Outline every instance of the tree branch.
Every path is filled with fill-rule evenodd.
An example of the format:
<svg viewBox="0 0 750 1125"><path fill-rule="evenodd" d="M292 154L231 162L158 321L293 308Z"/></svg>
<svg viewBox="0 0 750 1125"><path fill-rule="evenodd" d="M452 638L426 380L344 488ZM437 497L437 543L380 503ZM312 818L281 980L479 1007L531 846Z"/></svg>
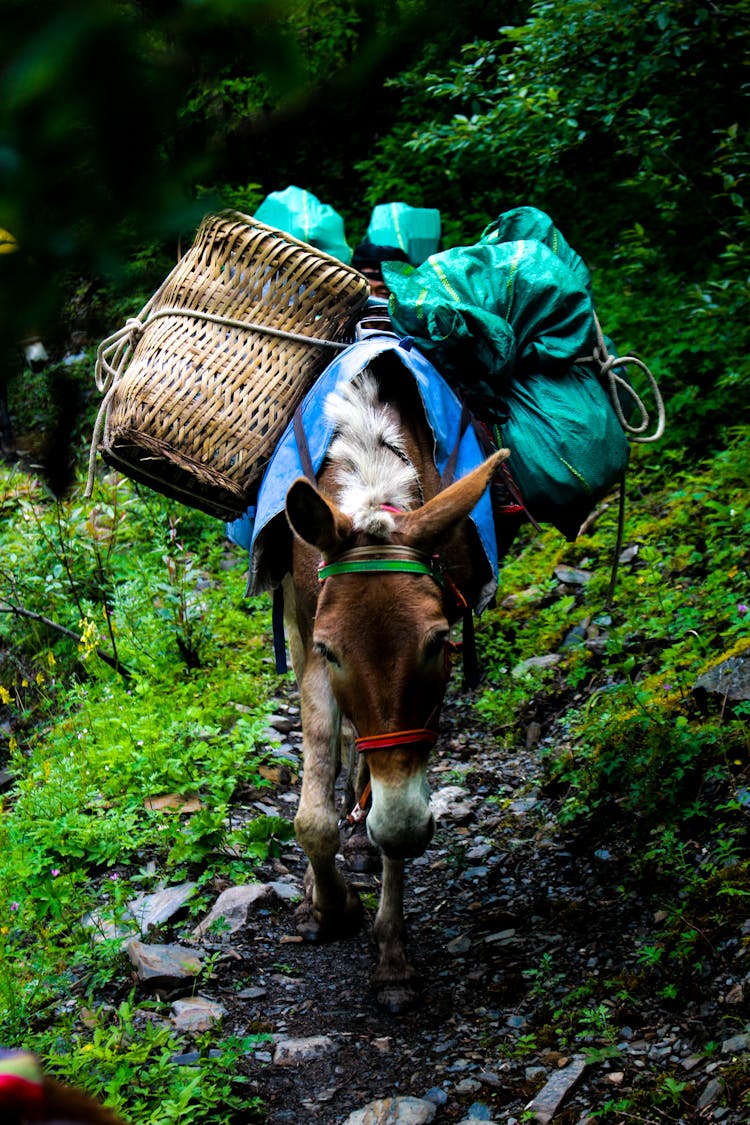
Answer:
<svg viewBox="0 0 750 1125"><path fill-rule="evenodd" d="M7 604L0 607L0 613L6 613L36 621L57 632L77 642L81 640L78 633L39 613L29 610L22 606ZM112 668L128 683L132 678L132 672L120 663L117 659L103 649L97 647L93 650L99 659Z"/></svg>

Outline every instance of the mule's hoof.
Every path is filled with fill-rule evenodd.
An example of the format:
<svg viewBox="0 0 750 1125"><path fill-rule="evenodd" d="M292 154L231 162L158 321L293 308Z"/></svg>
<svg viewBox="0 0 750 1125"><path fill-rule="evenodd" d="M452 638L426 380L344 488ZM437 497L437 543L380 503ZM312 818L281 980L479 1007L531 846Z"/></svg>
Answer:
<svg viewBox="0 0 750 1125"><path fill-rule="evenodd" d="M298 907L295 915L297 932L305 942L317 944L346 938L351 936L361 928L365 917L364 908L357 894L351 888L347 888L346 904L343 909L329 916L320 916L308 899Z"/></svg>
<svg viewBox="0 0 750 1125"><path fill-rule="evenodd" d="M415 1008L420 1002L420 992L414 986L407 984L394 984L377 988L376 995L376 1001L379 1007L390 1015L401 1015Z"/></svg>
<svg viewBox="0 0 750 1125"><path fill-rule="evenodd" d="M323 929L320 922L315 916L311 906L309 911L302 914L301 910L297 912L297 916L296 929L299 936L307 943L317 944L325 941L325 937Z"/></svg>
<svg viewBox="0 0 750 1125"><path fill-rule="evenodd" d="M364 825L358 825L354 832L345 841L342 848L342 853L346 867L351 871L357 873L379 873L382 869L382 856L379 848L371 843L367 835Z"/></svg>

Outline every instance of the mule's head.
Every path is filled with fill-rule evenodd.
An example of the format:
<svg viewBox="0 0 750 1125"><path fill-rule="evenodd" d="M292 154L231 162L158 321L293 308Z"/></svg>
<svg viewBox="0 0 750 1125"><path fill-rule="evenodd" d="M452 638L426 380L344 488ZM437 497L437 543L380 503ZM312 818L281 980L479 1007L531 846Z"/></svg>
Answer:
<svg viewBox="0 0 750 1125"><path fill-rule="evenodd" d="M315 657L325 661L335 701L356 730L358 747L367 754L372 788L372 806L366 822L370 837L391 859L422 855L432 836L434 826L426 777L428 754L435 737L449 672L449 630L462 611L458 599L433 568L430 560L456 535L491 479L492 473L508 451L500 451L478 468L414 511L395 514L387 543L357 531L354 520L305 479L296 480L287 493L286 514L294 533L320 553L323 563L312 641Z"/></svg>

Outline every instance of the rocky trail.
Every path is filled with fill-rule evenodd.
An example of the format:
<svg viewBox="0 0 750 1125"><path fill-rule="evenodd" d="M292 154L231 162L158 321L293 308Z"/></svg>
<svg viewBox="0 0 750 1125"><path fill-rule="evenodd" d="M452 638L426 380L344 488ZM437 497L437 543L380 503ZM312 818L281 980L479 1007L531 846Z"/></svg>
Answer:
<svg viewBox="0 0 750 1125"><path fill-rule="evenodd" d="M185 1053L174 1061L189 1068L197 1062L193 1032L220 1014L226 1036L268 1035L240 1061L250 1091L263 1099L268 1125L489 1122L505 1125L526 1122L584 1125L609 1105L623 1108L607 1122L746 1122L739 1092L726 1089L722 1073L750 1044L747 1016L748 964L741 931L707 955L689 1002L672 1002L644 972L643 957L659 940L659 912L630 877L628 854L614 838L594 841L562 833L555 821L555 798L544 790L535 745L504 754L455 686L448 698L430 775L439 824L427 854L407 867L406 914L412 959L423 983L422 1006L407 1015L389 1017L374 1006L369 980L374 961L372 922L378 887L377 875L351 875L368 908L369 922L357 937L341 943L311 947L296 937L293 898L300 890L306 863L294 842L259 870L260 888L214 887L224 897L198 928L161 927L183 949L213 960L197 991L153 961L176 951L145 932L129 948L141 996L154 990L174 1001L174 1022L185 1034ZM301 736L292 689L272 720L273 753L280 762L271 787L242 793L239 811L294 815ZM675 1109L679 1095L693 1107L689 1115ZM209 924L216 913L224 915L220 933Z"/></svg>

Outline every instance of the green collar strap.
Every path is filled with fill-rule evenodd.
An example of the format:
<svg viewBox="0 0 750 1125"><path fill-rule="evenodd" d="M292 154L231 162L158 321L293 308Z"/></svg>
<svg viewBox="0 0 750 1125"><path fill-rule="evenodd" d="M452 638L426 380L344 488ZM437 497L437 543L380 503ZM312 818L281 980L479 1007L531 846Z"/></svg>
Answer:
<svg viewBox="0 0 750 1125"><path fill-rule="evenodd" d="M319 579L322 583L328 577L349 573L410 573L430 576L442 586L442 577L435 560L409 547L401 545L388 544L357 548L344 553L336 560L319 568Z"/></svg>

